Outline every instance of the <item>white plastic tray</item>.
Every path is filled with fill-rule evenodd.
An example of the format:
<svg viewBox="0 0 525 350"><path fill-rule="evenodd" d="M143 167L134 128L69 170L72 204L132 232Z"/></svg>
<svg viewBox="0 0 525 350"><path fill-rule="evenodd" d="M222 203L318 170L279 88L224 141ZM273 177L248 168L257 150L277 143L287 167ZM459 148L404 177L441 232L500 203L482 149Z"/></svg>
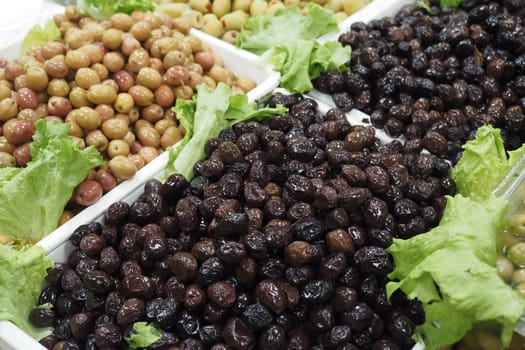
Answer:
<svg viewBox="0 0 525 350"><path fill-rule="evenodd" d="M143 172L135 177L131 180L122 184L114 191L112 191L93 206L88 208L62 226L51 235L50 235L37 244L41 246L47 251L47 255L56 263L62 263L67 262L68 256L74 247L69 241L70 234L79 226L95 221L102 222L106 209L114 202L121 200L131 203L143 192L143 186L146 181L153 178L158 178L162 176L163 172L157 168L150 167L147 171ZM13 324L6 321L0 321L0 350L46 350L39 343ZM367 115L355 109L346 114L349 121L352 125L370 125L362 121ZM394 139L385 134L382 130L376 130L376 135L382 142L390 142ZM333 107L318 101L318 111L324 114ZM166 152L153 161L161 163L166 162ZM424 348L421 344L417 344L412 350L420 350ZM278 88L274 92L289 93L284 89Z"/></svg>

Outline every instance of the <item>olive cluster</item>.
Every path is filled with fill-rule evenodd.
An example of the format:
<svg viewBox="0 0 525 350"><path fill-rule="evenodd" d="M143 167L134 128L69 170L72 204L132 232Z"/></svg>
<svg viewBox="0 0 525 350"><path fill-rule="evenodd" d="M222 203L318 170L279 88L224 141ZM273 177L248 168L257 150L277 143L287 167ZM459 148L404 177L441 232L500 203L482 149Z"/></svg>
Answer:
<svg viewBox="0 0 525 350"><path fill-rule="evenodd" d="M172 175L163 184L156 180L147 181L142 194L132 203L116 202L107 209L104 225L93 223L81 226L72 234L71 241L75 248L64 265L57 265L49 274L39 304L52 303L53 309L36 308L30 316L36 326L54 326L54 334L41 341L49 349L125 348L123 338L135 321L152 321L164 331L163 338L148 349L346 349L411 349L414 327L424 322L424 313L420 303L396 294L388 302L385 287L392 262L385 248L391 245L393 236L408 238L438 224L445 204L444 195L454 193L454 184L448 176L449 164L433 155L414 153L396 141L386 144L377 139L373 127L351 126L340 109L331 109L324 115L317 112L316 101L297 95L273 95L269 105L284 104L291 110L286 116L275 116L265 124L251 121L223 130L218 138L210 139L206 146L207 158L194 165L195 176L189 183L180 175Z"/></svg>
<svg viewBox="0 0 525 350"><path fill-rule="evenodd" d="M171 109L177 98L190 99L198 84L205 83L213 89L219 81L230 85L235 92L247 92L256 85L251 79L236 76L224 67L222 60L197 38L186 35L190 27L183 21L152 13L115 14L107 21L100 22L88 17L82 17L75 6L68 6L62 14L55 15L54 20L61 32L61 39L31 49L21 59L10 62L0 60L0 167L25 165L30 159L29 144L35 130L34 121L45 118L67 123L71 125L69 134L79 140L81 147L93 146L104 155L107 162L79 186L74 197L76 204L87 207L123 180L133 177L136 171L181 139L184 132ZM62 221L73 215L68 211Z"/></svg>
<svg viewBox="0 0 525 350"><path fill-rule="evenodd" d="M415 5L405 6L394 16L363 23L354 23L348 32L341 35L339 39L342 44L352 46L351 70L343 73L330 72L316 81L315 86L320 90L331 93L335 104L343 109L358 108L370 114L372 124L395 137L404 134L412 147L419 149L423 147L436 155L445 157L455 162L461 155L461 144L474 136L475 131L480 125L491 124L500 128L507 147L512 150L524 143L525 117L523 110L525 106L525 34L522 21L523 7L516 1L491 1L473 0L464 2L459 8L440 8L438 1L431 1L431 12Z"/></svg>
<svg viewBox="0 0 525 350"><path fill-rule="evenodd" d="M291 6L298 6L302 10L309 1L297 0L212 0L191 0L180 2L174 2L171 0L163 0L156 6L155 11L164 14L168 15L173 18L183 18L193 27L201 30L213 36L218 37L227 42L234 44L237 36L245 24L248 19L252 16L272 14L281 9ZM334 12L336 20L340 22L350 15L366 5L371 0L313 0L312 2L324 7Z"/></svg>

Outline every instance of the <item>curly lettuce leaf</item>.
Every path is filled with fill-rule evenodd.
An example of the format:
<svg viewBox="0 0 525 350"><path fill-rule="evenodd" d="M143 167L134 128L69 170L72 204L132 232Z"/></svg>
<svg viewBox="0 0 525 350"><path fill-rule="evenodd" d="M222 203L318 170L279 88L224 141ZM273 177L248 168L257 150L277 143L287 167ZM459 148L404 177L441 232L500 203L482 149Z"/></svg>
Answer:
<svg viewBox="0 0 525 350"><path fill-rule="evenodd" d="M69 125L60 122L43 120L35 122L36 131L32 142L29 147L32 159L25 168L0 168L0 232L9 235L18 240L37 241L54 230L67 203L71 197L75 188L87 177L91 169L103 163L102 155L93 147L88 147L83 150L79 148L78 142L68 135Z"/></svg>
<svg viewBox="0 0 525 350"><path fill-rule="evenodd" d="M294 6L279 10L275 14L261 15L251 17L248 21L236 40L236 46L247 50L259 55L276 45L283 44L300 40L312 40L329 33L339 31L335 15L332 11L322 8L314 3L307 3L307 13L303 14L299 8Z"/></svg>
<svg viewBox="0 0 525 350"><path fill-rule="evenodd" d="M492 195L486 197L484 201L479 202L459 195L448 197L444 215L439 225L430 231L407 240L395 239L393 244L387 250L394 257L395 269L388 277L396 282L387 283L388 296L400 287L410 298L416 298L423 302L426 313L426 323L415 330L428 349L437 349L454 343L462 338L465 333L476 325L486 322L493 322L500 325L501 329L500 337L503 344L508 345L511 339L514 326L525 309L525 299L504 282L499 276L496 264L496 244L499 234L505 225L508 202Z"/></svg>
<svg viewBox="0 0 525 350"><path fill-rule="evenodd" d="M336 71L341 72L349 69L346 63L350 58L352 49L348 46L344 47L338 42L328 42L321 44L315 41L299 40L282 44L275 45L265 56L269 56L266 60L275 67L273 69L281 73L280 85L290 91L302 93L311 90L313 86L311 81L327 71Z"/></svg>
<svg viewBox="0 0 525 350"><path fill-rule="evenodd" d="M39 45L43 45L50 41L56 40L60 38L61 34L59 29L56 25L53 20L49 20L42 26L37 24L31 28L24 38L21 45L20 51L21 55L25 54L30 47Z"/></svg>
<svg viewBox="0 0 525 350"><path fill-rule="evenodd" d="M128 336L125 337L125 340L131 349L135 349L146 348L157 341L162 338L162 333L154 324L145 322L137 322L133 324L132 333Z"/></svg>
<svg viewBox="0 0 525 350"><path fill-rule="evenodd" d="M440 0L440 5L442 8L449 7L458 7L462 4L464 0Z"/></svg>
<svg viewBox="0 0 525 350"><path fill-rule="evenodd" d="M43 281L47 274L47 269L53 267L53 262L45 256L45 251L39 246L26 245L19 250L16 250L8 246L0 245L0 319L12 322L35 339L39 340L50 333L51 328L37 328L33 326L28 317L29 313L37 304ZM42 305L43 309L51 305Z"/></svg>
<svg viewBox="0 0 525 350"><path fill-rule="evenodd" d="M152 0L78 0L77 5L81 13L92 17L98 20L106 20L116 13L124 13L129 14L135 11L153 11L154 7L154 4Z"/></svg>
<svg viewBox="0 0 525 350"><path fill-rule="evenodd" d="M452 176L457 186L458 193L476 199L482 199L491 194L491 193L501 181L514 164L525 151L525 145L518 149L507 153L505 150L503 140L499 129L496 129L489 125L485 125L477 130L475 139L467 142L463 147L464 152L460 160L453 169Z"/></svg>
<svg viewBox="0 0 525 350"><path fill-rule="evenodd" d="M237 123L253 119L261 119L286 113L287 109L281 106L274 108L263 108L257 109L256 103L249 103L247 96L242 94L233 95L231 90L225 83L219 83L214 91L204 84L197 86L197 92L191 100L178 99L173 111L186 130L186 134L180 144L173 148L168 149L169 155L168 163L165 168L165 175L168 176L174 173L180 173L189 180L193 177L193 167L196 162L205 158L205 146L208 140L218 136L223 129L230 127Z"/></svg>

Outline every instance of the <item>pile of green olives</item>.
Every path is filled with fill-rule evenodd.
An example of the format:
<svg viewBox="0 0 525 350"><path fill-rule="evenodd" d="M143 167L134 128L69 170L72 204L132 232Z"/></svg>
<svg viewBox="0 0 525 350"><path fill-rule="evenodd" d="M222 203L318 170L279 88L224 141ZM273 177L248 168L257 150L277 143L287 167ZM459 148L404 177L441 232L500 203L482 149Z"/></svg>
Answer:
<svg viewBox="0 0 525 350"><path fill-rule="evenodd" d="M173 18L182 18L186 20L191 27L199 29L234 45L237 36L250 16L262 15L275 13L278 10L290 6L297 6L303 10L308 2L313 2L335 12L336 21L340 22L370 2L370 0L314 0L310 1L300 0L191 0L185 1L161 0L156 7L156 12L168 15Z"/></svg>
<svg viewBox="0 0 525 350"><path fill-rule="evenodd" d="M497 264L498 272L502 278L508 282L517 291L525 296L525 208L510 216L512 227L509 229L505 229L502 234L500 246L498 250Z"/></svg>
<svg viewBox="0 0 525 350"><path fill-rule="evenodd" d="M186 35L190 28L186 21L155 13L134 12L130 15L119 13L104 22L82 16L76 6L68 6L63 13L55 15L53 19L61 33L61 39L30 48L24 56L15 61L0 60L0 167L25 166L31 159L29 145L35 131L34 122L43 118L70 124L70 135L78 140L80 147L94 146L104 157L106 162L98 168L76 189L69 208L65 211L60 224L66 221L82 208L91 205L120 182L133 177L138 170L181 139L184 131L171 108L177 99L190 99L196 90L196 86L203 83L213 89L219 81L231 86L234 93L246 93L257 85L249 77L238 77L224 67L223 60L198 38Z"/></svg>

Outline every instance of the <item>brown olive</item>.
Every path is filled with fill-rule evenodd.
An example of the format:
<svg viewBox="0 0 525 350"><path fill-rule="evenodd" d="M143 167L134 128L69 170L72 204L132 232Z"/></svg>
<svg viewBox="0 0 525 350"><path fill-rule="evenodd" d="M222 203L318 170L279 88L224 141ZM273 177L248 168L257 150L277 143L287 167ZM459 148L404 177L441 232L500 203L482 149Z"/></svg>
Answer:
<svg viewBox="0 0 525 350"><path fill-rule="evenodd" d="M30 141L35 131L34 125L30 122L26 120L14 119L10 119L2 126L3 133L9 143L17 146L25 143Z"/></svg>
<svg viewBox="0 0 525 350"><path fill-rule="evenodd" d="M303 241L295 241L287 245L284 251L285 258L292 264L296 265L300 265L304 264L308 262L313 258L314 254L313 248L311 244L307 242Z"/></svg>
<svg viewBox="0 0 525 350"><path fill-rule="evenodd" d="M19 107L22 108L27 108L36 109L38 105L37 95L34 91L27 87L22 87L24 88L20 88L17 92L17 102Z"/></svg>
<svg viewBox="0 0 525 350"><path fill-rule="evenodd" d="M173 105L174 101L174 93L172 89L167 85L160 85L155 91L155 102L162 107L169 107Z"/></svg>
<svg viewBox="0 0 525 350"><path fill-rule="evenodd" d="M99 152L103 152L107 149L109 142L107 138L101 130L96 129L91 131L86 135L85 140L86 144L89 146L94 146Z"/></svg>
<svg viewBox="0 0 525 350"><path fill-rule="evenodd" d="M63 97L54 96L49 99L49 100L47 104L47 109L49 113L49 114L60 117L64 117L72 110L72 106L69 100Z"/></svg>
<svg viewBox="0 0 525 350"><path fill-rule="evenodd" d="M204 71L208 71L209 70L213 67L215 63L215 59L213 53L206 51L200 51L202 52L197 52L195 55L195 62L201 66Z"/></svg>
<svg viewBox="0 0 525 350"><path fill-rule="evenodd" d="M150 105L153 101L154 95L151 90L146 87L139 85L135 85L130 88L128 92L132 97L136 105L141 106L146 106Z"/></svg>
<svg viewBox="0 0 525 350"><path fill-rule="evenodd" d="M9 80L10 81L14 81L16 77L25 73L25 69L21 62L17 62L19 61L15 61L7 64L4 71L5 71L5 79Z"/></svg>
<svg viewBox="0 0 525 350"><path fill-rule="evenodd" d="M103 189L104 193L105 193L111 190L115 187L116 187L118 183L117 179L113 175L112 173L104 169L99 169L96 174L95 176L95 180L100 183Z"/></svg>
<svg viewBox="0 0 525 350"><path fill-rule="evenodd" d="M113 75L113 78L117 84L119 89L119 91L127 92L134 84L134 78L129 72L122 70L117 72Z"/></svg>
<svg viewBox="0 0 525 350"><path fill-rule="evenodd" d="M74 199L76 203L82 206L87 206L91 205L101 198L103 194L103 189L101 185L97 181L93 180L85 180L79 185L75 191L74 195Z"/></svg>
<svg viewBox="0 0 525 350"><path fill-rule="evenodd" d="M15 148L13 152L13 156L15 157L17 165L19 166L23 166L27 165L27 163L31 161L31 156L30 152L29 143L25 143Z"/></svg>
<svg viewBox="0 0 525 350"><path fill-rule="evenodd" d="M169 68L165 71L164 77L164 81L168 84L174 86L179 86L187 83L190 77L189 72L187 68L183 66L173 66Z"/></svg>

